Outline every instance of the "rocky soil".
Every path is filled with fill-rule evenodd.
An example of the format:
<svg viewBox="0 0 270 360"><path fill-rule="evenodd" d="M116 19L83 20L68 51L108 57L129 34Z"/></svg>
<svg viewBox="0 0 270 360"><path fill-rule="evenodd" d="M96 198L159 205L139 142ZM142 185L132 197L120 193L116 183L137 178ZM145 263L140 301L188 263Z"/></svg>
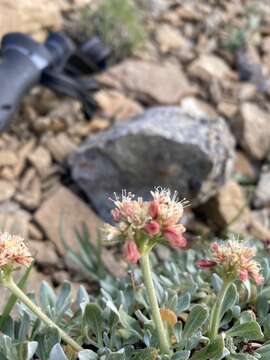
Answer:
<svg viewBox="0 0 270 360"><path fill-rule="evenodd" d="M68 244L75 246L74 227L86 222L94 242L96 230L101 225L101 219L94 211L100 204L95 200L100 188L91 183L90 205L85 194L71 176L70 162L80 145L87 139L86 144L97 141L96 134L104 132L102 147L110 137L110 128L117 125L130 127L128 119L153 106L176 106L190 119L204 119L214 131L220 120L224 126L223 135L232 138L229 142L221 138L220 147L226 142L230 154L235 153L235 162L231 164L230 179L226 176L200 206L191 206L187 212L185 220L190 238L200 235L210 236L231 231L255 237L267 242L270 238L270 169L269 165L270 127L269 99L270 95L270 12L268 1L204 1L150 0L145 27L149 34L146 44L131 56L110 67L104 72L96 76L101 88L94 96L101 108L90 121L86 120L77 101L59 97L45 89L36 88L25 98L19 114L11 129L0 136L0 223L3 230L21 234L27 239L36 257L36 266L33 283L38 284L43 276L56 286L64 279L72 279L75 284L83 279L66 257L61 238L60 223ZM32 2L21 0L8 7L5 1L0 4L0 34L13 30L26 31L41 40L49 29L71 28L79 8L87 2L82 0L64 1L38 1ZM109 250L105 250L104 257L110 271L117 276L121 274L121 261ZM186 161L190 155L190 148L181 147L184 139L180 139L176 149L187 152L183 156ZM19 20L14 24L8 20L16 15ZM211 154L212 149L208 155L212 161L217 154ZM37 8L44 8L44 12L36 12ZM181 117L179 126L183 125Z"/></svg>

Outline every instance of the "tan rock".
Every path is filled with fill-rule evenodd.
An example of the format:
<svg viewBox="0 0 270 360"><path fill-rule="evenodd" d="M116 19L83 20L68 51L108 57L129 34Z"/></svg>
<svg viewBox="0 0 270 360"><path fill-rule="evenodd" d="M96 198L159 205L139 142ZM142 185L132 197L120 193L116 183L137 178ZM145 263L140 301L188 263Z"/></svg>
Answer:
<svg viewBox="0 0 270 360"><path fill-rule="evenodd" d="M30 210L34 210L37 208L41 201L42 194L41 187L41 182L38 176L34 176L31 180L27 185L27 187L23 189L23 191L18 193L15 195L15 199L26 208Z"/></svg>
<svg viewBox="0 0 270 360"><path fill-rule="evenodd" d="M194 97L186 97L182 99L180 103L181 107L184 111L192 116L201 117L213 118L217 117L217 114L213 107L207 103Z"/></svg>
<svg viewBox="0 0 270 360"><path fill-rule="evenodd" d="M98 235L98 231L102 225L101 219L78 197L62 185L48 200L46 200L35 214L34 217L37 222L42 228L49 239L54 242L59 252L63 255L66 253L61 239L61 221L63 229L62 229L64 238L67 244L74 249L78 247L75 237L75 229L81 229L81 225L84 224L87 226L90 236L89 241L94 242L96 241ZM108 268L114 275L118 276L123 274L123 269L108 250L104 249L103 252L103 259Z"/></svg>
<svg viewBox="0 0 270 360"><path fill-rule="evenodd" d="M266 36L268 37L264 37L262 40L262 41L261 45L264 52L269 53L270 53L270 36Z"/></svg>
<svg viewBox="0 0 270 360"><path fill-rule="evenodd" d="M107 129L110 125L110 121L109 123L108 119L100 118L93 118L89 124L89 130L92 132L96 132Z"/></svg>
<svg viewBox="0 0 270 360"><path fill-rule="evenodd" d="M161 104L177 104L184 96L191 95L197 92L197 89L190 85L187 78L181 68L177 64L169 62L159 63L136 60L126 60L108 70L108 74L119 83L125 88L141 97L146 96Z"/></svg>
<svg viewBox="0 0 270 360"><path fill-rule="evenodd" d="M18 154L19 160L17 164L14 169L14 172L15 176L19 176L22 172L24 169L26 162L27 157L30 152L31 152L35 145L36 141L35 139L32 139L28 141L19 148Z"/></svg>
<svg viewBox="0 0 270 360"><path fill-rule="evenodd" d="M268 209L264 209L260 210L252 211L252 219L251 223L249 227L249 234L250 234L255 238L264 241L269 241L270 239L270 210Z"/></svg>
<svg viewBox="0 0 270 360"><path fill-rule="evenodd" d="M244 83L242 82L238 84L237 89L237 94L238 99L242 101L248 101L253 99L256 94L257 90L256 85L251 83Z"/></svg>
<svg viewBox="0 0 270 360"><path fill-rule="evenodd" d="M2 202L8 200L12 198L15 192L16 186L15 188L15 184L9 181L4 180L0 180L0 202Z"/></svg>
<svg viewBox="0 0 270 360"><path fill-rule="evenodd" d="M35 240L39 240L39 241L43 240L43 234L39 228L34 224L30 222L28 225L29 240L30 239Z"/></svg>
<svg viewBox="0 0 270 360"><path fill-rule="evenodd" d="M247 102L242 104L240 109L241 113L241 117L238 122L236 122L234 126L239 138L240 143L247 153L251 155L254 159L261 160L266 157L270 148L270 117L269 113L264 111L257 105L252 103Z"/></svg>
<svg viewBox="0 0 270 360"><path fill-rule="evenodd" d="M50 137L45 140L45 144L51 153L54 159L59 162L63 162L69 154L75 150L76 146L71 140L65 133L61 133L54 137Z"/></svg>
<svg viewBox="0 0 270 360"><path fill-rule="evenodd" d="M60 11L61 7L59 6L61 2L52 0L37 0L33 1L25 0L17 0L15 1L5 0L0 1L0 37L9 32L15 31L17 32L34 33L43 28L48 28L59 29L61 25L61 16Z"/></svg>
<svg viewBox="0 0 270 360"><path fill-rule="evenodd" d="M236 104L224 101L223 101L218 104L218 110L220 114L227 117L227 118L231 118L235 116L237 112L238 108Z"/></svg>
<svg viewBox="0 0 270 360"><path fill-rule="evenodd" d="M190 74L199 78L203 80L208 81L214 78L219 80L230 79L235 79L236 76L224 60L214 55L206 54L202 54L195 60L190 65L188 70Z"/></svg>
<svg viewBox="0 0 270 360"><path fill-rule="evenodd" d="M28 243L29 248L31 253L35 259L36 263L44 267L49 266L55 267L59 267L60 265L60 260L56 252L54 245L49 241L37 241L29 240Z"/></svg>
<svg viewBox="0 0 270 360"><path fill-rule="evenodd" d="M28 155L29 160L33 165L34 166L41 177L41 178L45 178L49 173L52 165L52 159L50 153L46 148L42 146L38 146L35 150Z"/></svg>
<svg viewBox="0 0 270 360"><path fill-rule="evenodd" d="M95 98L101 108L107 117L113 118L119 120L127 119L142 112L143 110L142 106L137 102L127 97L121 93L117 91L113 90L100 90L95 96Z"/></svg>
<svg viewBox="0 0 270 360"><path fill-rule="evenodd" d="M203 206L203 212L208 216L209 220L215 224L219 228L223 228L228 227L229 230L238 233L245 233L249 224L251 220L251 215L243 192L240 186L234 181L230 180L220 189L216 195Z"/></svg>
<svg viewBox="0 0 270 360"><path fill-rule="evenodd" d="M10 233L15 235L19 235L26 239L28 238L28 224L30 220L30 214L23 210L19 209L10 209L10 211L9 212L8 209L5 211L0 212L0 231L6 231Z"/></svg>
<svg viewBox="0 0 270 360"><path fill-rule="evenodd" d="M234 172L251 180L255 180L256 178L256 172L253 165L252 164L243 152L239 151L237 151L236 154L234 168Z"/></svg>
<svg viewBox="0 0 270 360"><path fill-rule="evenodd" d="M15 152L14 151L6 150L1 150L0 153L0 166L13 166L17 163L18 159L18 158Z"/></svg>
<svg viewBox="0 0 270 360"><path fill-rule="evenodd" d="M162 52L166 52L178 49L183 49L188 50L192 47L190 41L185 38L180 32L177 28L174 27L167 24L163 24L159 26L158 26L156 30L155 37L160 49Z"/></svg>
<svg viewBox="0 0 270 360"><path fill-rule="evenodd" d="M262 173L255 191L254 201L254 205L257 207L269 207L270 205L270 171L262 172Z"/></svg>

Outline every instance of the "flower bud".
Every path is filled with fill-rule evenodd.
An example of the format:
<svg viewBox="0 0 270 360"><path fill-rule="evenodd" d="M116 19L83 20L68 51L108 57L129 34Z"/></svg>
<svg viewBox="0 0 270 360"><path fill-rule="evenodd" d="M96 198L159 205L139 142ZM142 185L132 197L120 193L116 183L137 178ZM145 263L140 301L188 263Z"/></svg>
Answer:
<svg viewBox="0 0 270 360"><path fill-rule="evenodd" d="M131 263L137 263L140 257L140 253L136 244L133 240L127 240L124 246L123 253L125 260Z"/></svg>
<svg viewBox="0 0 270 360"><path fill-rule="evenodd" d="M203 259L196 262L197 267L198 267L202 269L212 268L213 267L217 265L218 264L214 261L205 259Z"/></svg>
<svg viewBox="0 0 270 360"><path fill-rule="evenodd" d="M151 237L157 235L160 231L160 227L159 223L153 220L147 223L146 224L144 228L148 235L149 234Z"/></svg>
<svg viewBox="0 0 270 360"><path fill-rule="evenodd" d="M158 215L159 209L159 205L158 201L154 200L150 202L149 207L149 215L154 219L156 219Z"/></svg>
<svg viewBox="0 0 270 360"><path fill-rule="evenodd" d="M187 243L187 242L186 238L182 235L181 227L176 226L172 226L165 229L163 232L164 237L167 239L172 247L178 247L182 248L186 247Z"/></svg>

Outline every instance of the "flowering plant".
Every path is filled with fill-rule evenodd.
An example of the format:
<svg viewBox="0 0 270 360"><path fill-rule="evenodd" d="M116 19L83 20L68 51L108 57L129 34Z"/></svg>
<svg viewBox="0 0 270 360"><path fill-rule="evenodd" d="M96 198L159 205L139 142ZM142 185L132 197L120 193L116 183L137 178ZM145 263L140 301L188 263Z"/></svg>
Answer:
<svg viewBox="0 0 270 360"><path fill-rule="evenodd" d="M173 247L185 248L187 243L183 234L186 228L179 222L183 214L184 207L189 203L185 200L179 201L177 197L177 192L172 193L167 189L156 188L155 191L150 191L152 198L150 201L145 201L139 196L136 200L133 194L123 191L121 199L116 195L113 201L115 207L111 212L116 226L106 225L105 230L107 241L116 237L120 238L124 243L124 256L128 262L137 263L140 257L150 251L156 244L167 243Z"/></svg>
<svg viewBox="0 0 270 360"><path fill-rule="evenodd" d="M18 315L14 320L10 315L10 301L0 317L0 359L7 360L35 359L46 360L154 360L216 360L220 359L235 360L268 360L270 356L270 307L269 303L270 285L270 271L268 255L261 242L251 244L233 239L213 243L198 241L191 242L188 249L184 249L188 242L183 236L185 229L180 223L186 202L178 200L176 194L167 190L157 189L151 193L151 199L146 201L124 192L121 199L116 197L112 214L115 225L105 225L105 233L107 240L118 238L122 243L124 259L132 265L129 277L118 279L102 270L97 278L95 268L105 269L105 264L98 263L100 256L95 260L92 255L98 252L84 236L77 236L82 254L70 249L72 256L92 278L98 281L101 289L99 293L90 294L81 286L73 302L70 284L64 283L57 295L45 282L41 286L40 307L32 296L27 296L13 280L13 273L20 266L29 267L33 259L23 239L5 234L0 235L0 284L7 287L17 298ZM155 246L169 245L171 250L169 259L159 262L153 250Z"/></svg>
<svg viewBox="0 0 270 360"><path fill-rule="evenodd" d="M231 285L238 279L242 281L246 281L250 279L258 285L262 284L264 279L260 272L260 267L258 263L254 258L256 254L256 248L248 246L236 240L229 240L221 244L215 243L211 244L211 259L200 260L196 263L200 268L207 269L205 268L213 269L219 274L223 281L223 284L217 298L211 313L209 325L209 335L211 339L217 337L222 315L222 309L228 291Z"/></svg>

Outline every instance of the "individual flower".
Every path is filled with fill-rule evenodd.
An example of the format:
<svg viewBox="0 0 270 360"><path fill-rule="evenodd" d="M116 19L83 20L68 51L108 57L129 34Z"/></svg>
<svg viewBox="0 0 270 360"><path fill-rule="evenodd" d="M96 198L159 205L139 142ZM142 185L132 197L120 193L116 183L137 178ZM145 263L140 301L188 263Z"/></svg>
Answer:
<svg viewBox="0 0 270 360"><path fill-rule="evenodd" d="M133 263L137 263L140 257L140 253L136 244L133 240L127 240L125 243L124 248L124 252L123 250L124 257L128 262Z"/></svg>
<svg viewBox="0 0 270 360"><path fill-rule="evenodd" d="M151 237L156 235L159 234L160 230L160 225L157 221L153 220L152 220L148 222L147 222L144 228L145 232L151 236Z"/></svg>
<svg viewBox="0 0 270 360"><path fill-rule="evenodd" d="M186 200L179 201L177 197L177 192L172 193L167 189L157 188L151 192L152 199L149 201L144 201L142 197L135 198L134 195L123 190L121 198L115 195L115 199L111 199L115 206L111 213L115 226L106 224L104 230L105 236L107 240L111 240L117 237L125 242L124 249L124 255L127 260L132 262L136 262L135 260L141 253L149 251L156 243L167 241L174 248L178 247L182 248L186 246L186 240L183 235L185 231L185 227L179 223L183 214L184 208L187 204ZM136 256L130 255L136 252Z"/></svg>
<svg viewBox="0 0 270 360"><path fill-rule="evenodd" d="M221 244L217 243L212 244L211 249L211 259L207 260L201 260L197 262L197 266L201 268L211 268L215 267L220 273L223 277L236 279L237 278L244 281L251 279L257 284L262 284L263 278L260 272L260 266L254 258L256 254L256 249L236 240L230 240Z"/></svg>
<svg viewBox="0 0 270 360"><path fill-rule="evenodd" d="M28 266L32 263L33 259L27 247L26 246L22 237L15 235L11 235L6 232L0 234L0 268L8 267L12 269L15 264L19 265Z"/></svg>
<svg viewBox="0 0 270 360"><path fill-rule="evenodd" d="M172 247L177 248L175 247L185 248L187 244L187 242L185 238L182 234L185 230L184 226L182 224L179 224L168 227L166 227L163 232L165 239L167 239Z"/></svg>

